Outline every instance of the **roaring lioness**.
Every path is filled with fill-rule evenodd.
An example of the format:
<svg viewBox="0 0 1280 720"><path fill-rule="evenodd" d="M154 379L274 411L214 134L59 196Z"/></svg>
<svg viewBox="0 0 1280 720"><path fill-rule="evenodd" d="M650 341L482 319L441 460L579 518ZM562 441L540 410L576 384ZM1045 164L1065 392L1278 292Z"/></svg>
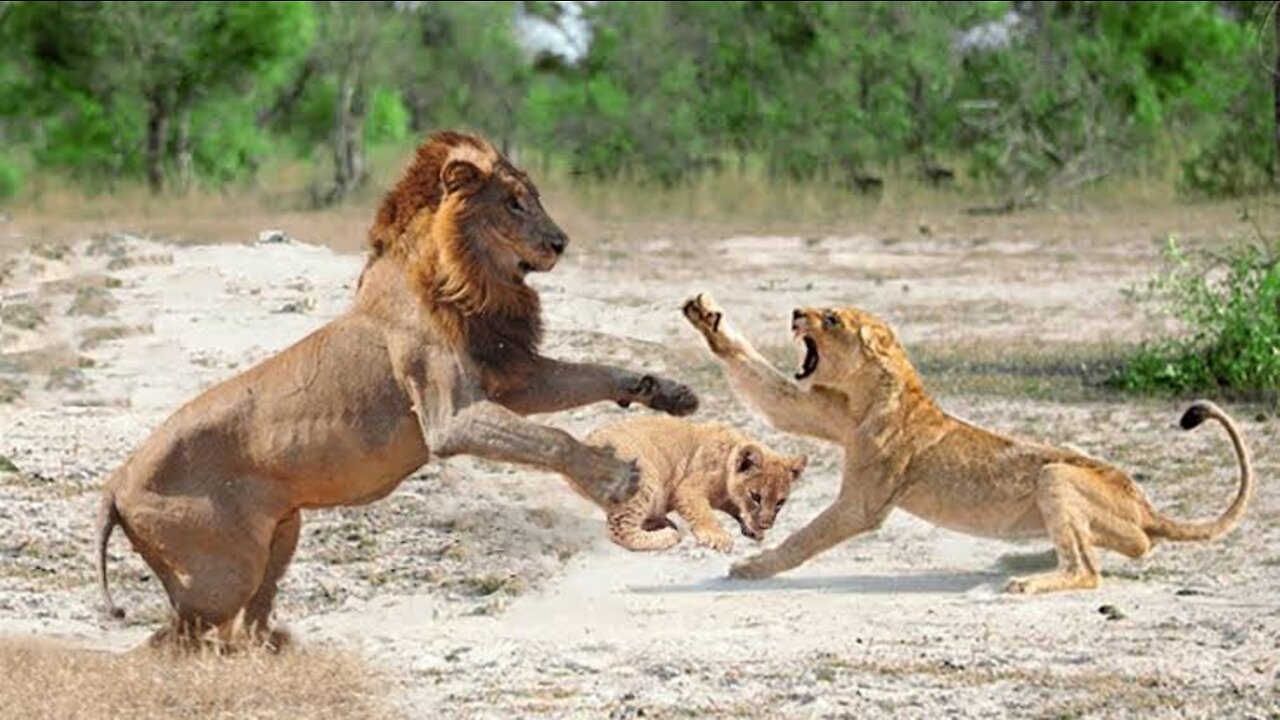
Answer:
<svg viewBox="0 0 1280 720"><path fill-rule="evenodd" d="M1060 561L1056 571L1011 580L1005 589L1019 594L1097 587L1100 578L1097 547L1140 558L1159 540L1211 540L1231 531L1244 515L1254 482L1249 457L1235 423L1216 405L1202 400L1191 405L1180 421L1188 431L1210 418L1224 425L1240 464L1240 486L1232 503L1217 520L1183 523L1156 511L1128 475L1109 465L1078 453L994 434L948 415L931 399L891 329L876 317L855 309L800 309L793 311L792 330L806 351L795 383L778 372L727 324L711 298L704 293L686 302L684 313L723 364L734 391L780 430L808 435L839 444L845 449L845 473L836 503L782 543L731 568L732 577L763 578L785 571L857 534L877 529L896 506L939 526L981 536L1008 538L1049 536Z"/></svg>
<svg viewBox="0 0 1280 720"><path fill-rule="evenodd" d="M108 610L119 616L106 587L105 554L110 531L118 523L162 583L177 620L152 638L187 637L199 627L227 630L242 610L245 625L265 635L276 587L299 541L300 509L369 503L387 495L430 458L467 454L542 468L574 478L584 492L606 503L629 497L637 485L637 469L605 448L583 445L564 432L525 420L524 415L557 411L599 401L636 402L680 416L695 411L697 398L686 386L662 378L599 365L562 362L539 355L540 297L525 281L527 272L552 270L568 243L566 235L544 211L535 185L483 138L443 131L421 146L401 180L383 201L369 234L370 250L354 302L344 314L287 349L196 397L166 420L106 482L100 517L99 573Z"/></svg>

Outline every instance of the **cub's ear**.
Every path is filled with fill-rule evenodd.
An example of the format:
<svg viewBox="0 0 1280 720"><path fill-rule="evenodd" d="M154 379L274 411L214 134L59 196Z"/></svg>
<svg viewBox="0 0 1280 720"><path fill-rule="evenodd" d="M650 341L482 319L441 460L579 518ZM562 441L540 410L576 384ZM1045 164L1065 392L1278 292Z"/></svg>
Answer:
<svg viewBox="0 0 1280 720"><path fill-rule="evenodd" d="M807 465L808 459L806 455L801 455L790 458L788 461L793 476L793 480L798 479L802 474Z"/></svg>
<svg viewBox="0 0 1280 720"><path fill-rule="evenodd" d="M760 448L753 444L747 443L739 446L736 450L733 465L737 473L746 473L760 466L763 458L763 454Z"/></svg>
<svg viewBox="0 0 1280 720"><path fill-rule="evenodd" d="M470 162L460 159L453 159L446 162L441 171L440 179L446 194L451 194L462 191L473 190L478 187L483 179L483 173L477 166Z"/></svg>

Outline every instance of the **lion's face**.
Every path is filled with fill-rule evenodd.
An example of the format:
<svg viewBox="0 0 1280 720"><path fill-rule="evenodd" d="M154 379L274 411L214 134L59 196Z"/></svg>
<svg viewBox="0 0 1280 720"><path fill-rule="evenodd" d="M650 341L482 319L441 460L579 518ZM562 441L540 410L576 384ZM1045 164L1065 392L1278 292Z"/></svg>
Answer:
<svg viewBox="0 0 1280 720"><path fill-rule="evenodd" d="M450 160L442 170L441 177L445 192L442 205L454 205L451 215L461 236L470 244L471 251L497 278L521 285L529 271L551 271L568 244L568 237L550 217L541 204L537 189L524 173L500 157L487 172L467 160Z"/></svg>
<svg viewBox="0 0 1280 720"><path fill-rule="evenodd" d="M792 484L802 473L808 460L805 456L791 457L780 455L754 443L745 443L738 446L730 456L727 470L729 474L727 490L743 535L757 541L763 540L766 530L771 528L790 493Z"/></svg>
<svg viewBox="0 0 1280 720"><path fill-rule="evenodd" d="M883 367L885 360L890 359L897 344L893 331L886 323L873 315L854 308L801 308L793 312L792 329L797 341L803 345L804 353L800 368L795 377L803 383L849 391L850 385L867 376L870 369Z"/></svg>

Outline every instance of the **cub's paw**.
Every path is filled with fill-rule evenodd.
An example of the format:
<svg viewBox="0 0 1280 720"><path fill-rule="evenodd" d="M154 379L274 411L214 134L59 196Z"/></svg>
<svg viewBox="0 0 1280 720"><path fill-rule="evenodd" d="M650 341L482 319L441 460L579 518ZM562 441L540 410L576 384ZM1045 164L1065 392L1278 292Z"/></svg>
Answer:
<svg viewBox="0 0 1280 720"><path fill-rule="evenodd" d="M686 385L653 375L644 375L631 392L634 399L658 411L667 413L674 416L682 416L692 414L698 408L699 402L697 395ZM624 407L630 403L623 403Z"/></svg>
<svg viewBox="0 0 1280 720"><path fill-rule="evenodd" d="M725 553L732 549L733 543L732 537L727 533L722 530L708 531L699 531L695 530L694 533L697 544L719 552Z"/></svg>
<svg viewBox="0 0 1280 720"><path fill-rule="evenodd" d="M777 571L773 567L768 552L759 554L733 565L730 570L729 577L737 579L763 579L775 575Z"/></svg>

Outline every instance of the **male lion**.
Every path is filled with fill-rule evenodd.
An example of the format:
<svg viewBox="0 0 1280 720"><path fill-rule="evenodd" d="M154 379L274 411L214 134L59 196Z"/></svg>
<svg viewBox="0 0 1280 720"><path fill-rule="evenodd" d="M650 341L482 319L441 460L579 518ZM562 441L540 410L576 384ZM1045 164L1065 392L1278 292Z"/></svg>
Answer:
<svg viewBox="0 0 1280 720"><path fill-rule="evenodd" d="M201 394L167 419L106 482L100 518L99 573L108 610L119 616L106 587L105 552L111 530L118 523L163 584L176 616L173 627L161 629L153 639L189 637L199 627L227 632L242 609L244 625L264 637L277 585L296 548L301 509L369 503L387 495L430 458L467 454L543 468L572 478L584 492L602 501L620 501L635 491L637 470L607 449L583 445L566 433L525 420L522 415L552 412L609 399L625 406L635 401L679 416L695 411L698 400L688 388L669 380L598 365L560 362L538 354L541 326L538 294L524 282L527 272L552 270L567 244L567 237L545 212L533 182L482 138L442 131L419 148L407 172L382 203L369 234L370 251L353 304L346 313L275 356Z"/></svg>
<svg viewBox="0 0 1280 720"><path fill-rule="evenodd" d="M1097 587L1099 580L1098 546L1132 557L1142 556L1158 541L1210 540L1231 531L1243 517L1254 482L1248 454L1235 423L1214 404L1199 400L1185 412L1180 425L1189 430L1212 418L1225 426L1242 469L1238 493L1223 515L1214 521L1180 522L1158 513L1127 474L1102 462L1074 452L998 435L949 416L931 400L890 327L872 315L855 309L798 309L793 312L792 330L806 351L796 383L775 371L743 338L730 328L711 298L704 293L686 302L683 312L722 362L733 388L775 427L841 444L845 451L845 471L839 496L833 505L778 546L733 566L732 577L764 578L795 567L852 536L877 529L895 506L940 526L977 535L1008 538L1049 536L1060 561L1056 571L1011 580L1006 589L1019 594Z"/></svg>

